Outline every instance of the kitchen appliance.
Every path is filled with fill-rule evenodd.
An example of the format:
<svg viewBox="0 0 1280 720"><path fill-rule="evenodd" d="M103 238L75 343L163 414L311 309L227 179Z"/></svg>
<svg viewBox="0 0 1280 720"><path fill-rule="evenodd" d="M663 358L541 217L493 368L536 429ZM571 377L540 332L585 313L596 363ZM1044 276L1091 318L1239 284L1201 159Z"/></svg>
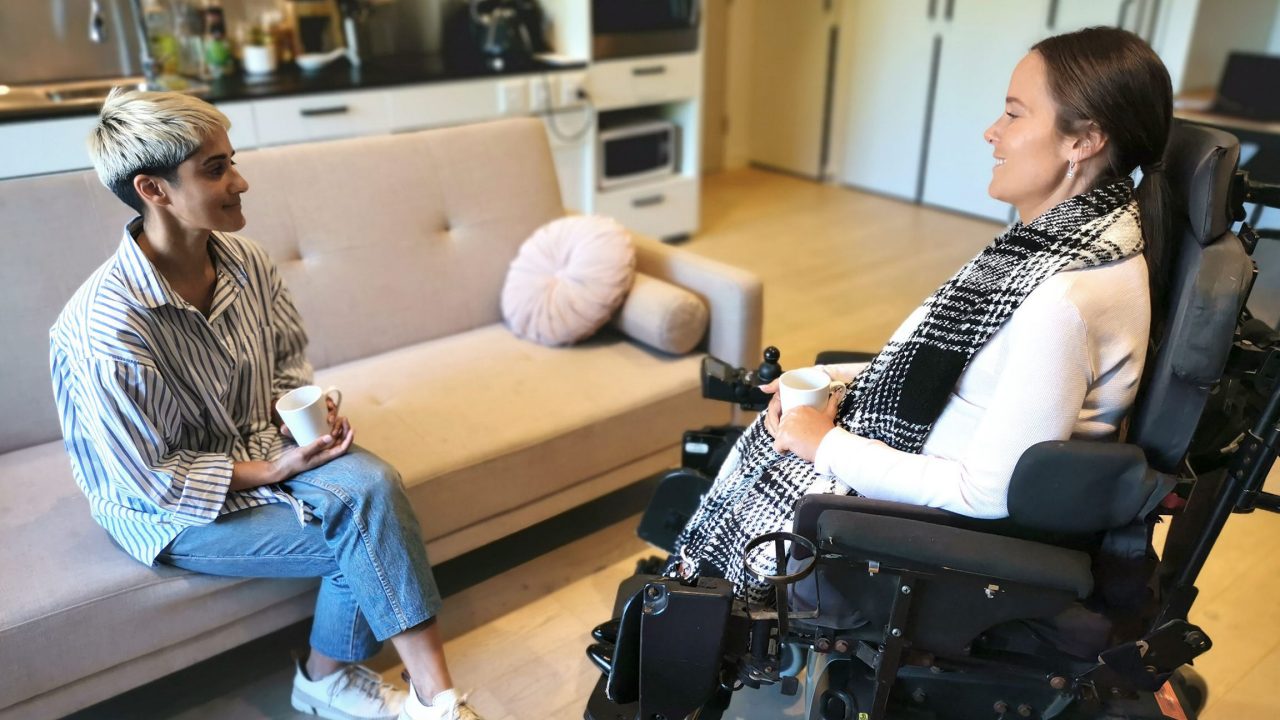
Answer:
<svg viewBox="0 0 1280 720"><path fill-rule="evenodd" d="M550 51L544 32L545 19L540 5L534 0L455 0L446 15L442 47L446 66L457 71L491 71L495 72L531 69L534 65L534 54Z"/></svg>
<svg viewBox="0 0 1280 720"><path fill-rule="evenodd" d="M698 25L700 20L701 0L592 0L593 55L596 60L693 51L698 47Z"/></svg>
<svg viewBox="0 0 1280 720"><path fill-rule="evenodd" d="M602 127L598 135L597 180L600 190L669 176L677 173L678 161L677 153L679 127L672 121L655 119L643 121L629 121L610 127Z"/></svg>

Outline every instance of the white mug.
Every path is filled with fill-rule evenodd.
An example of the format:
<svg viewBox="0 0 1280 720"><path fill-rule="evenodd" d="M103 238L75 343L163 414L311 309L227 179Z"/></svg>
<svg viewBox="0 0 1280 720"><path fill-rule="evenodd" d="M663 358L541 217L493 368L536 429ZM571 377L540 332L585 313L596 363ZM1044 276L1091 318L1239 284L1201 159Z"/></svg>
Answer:
<svg viewBox="0 0 1280 720"><path fill-rule="evenodd" d="M328 421L328 409L324 398L334 395L335 406L340 407L343 393L337 388L332 386L322 390L319 386L309 385L297 388L282 396L276 403L277 412L291 432L296 443L300 446L304 446L329 433L331 427Z"/></svg>
<svg viewBox="0 0 1280 720"><path fill-rule="evenodd" d="M821 369L814 367L807 367L784 372L779 379L779 390L782 413L786 412L794 407L805 406L820 410L824 409L832 392L844 385L840 382L832 379Z"/></svg>
<svg viewBox="0 0 1280 720"><path fill-rule="evenodd" d="M242 63L245 73L253 75L269 74L275 72L277 68L276 56L274 47L258 45L244 45L242 49Z"/></svg>

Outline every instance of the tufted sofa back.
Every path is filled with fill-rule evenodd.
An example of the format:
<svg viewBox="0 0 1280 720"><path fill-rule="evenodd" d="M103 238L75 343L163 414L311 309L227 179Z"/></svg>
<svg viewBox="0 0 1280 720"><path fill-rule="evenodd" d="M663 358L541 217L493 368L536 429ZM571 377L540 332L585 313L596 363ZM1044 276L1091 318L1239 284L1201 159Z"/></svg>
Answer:
<svg viewBox="0 0 1280 720"><path fill-rule="evenodd" d="M235 157L251 187L243 202L248 224L241 233L264 246L281 269L311 336L309 358L318 369L500 321L499 296L507 267L522 242L535 228L563 214L554 166L542 124L534 119L516 119L456 128L246 151ZM59 311L81 282L115 250L132 212L100 185L92 171L0 181L0 431L0 453L60 438L48 373L48 330Z"/></svg>

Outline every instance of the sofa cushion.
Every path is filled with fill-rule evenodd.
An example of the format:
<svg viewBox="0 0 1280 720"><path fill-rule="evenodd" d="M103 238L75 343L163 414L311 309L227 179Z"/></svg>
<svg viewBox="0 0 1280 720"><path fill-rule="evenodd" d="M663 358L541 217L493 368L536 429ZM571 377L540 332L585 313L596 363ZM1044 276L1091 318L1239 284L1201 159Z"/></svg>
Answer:
<svg viewBox="0 0 1280 720"><path fill-rule="evenodd" d="M685 429L730 421L730 406L700 398L699 356L674 357L647 350L608 329L574 348L554 348L524 342L497 324L325 370L318 374L321 384L341 386L356 442L382 456L401 471L429 542L613 469L639 457L677 446ZM432 507L448 508L448 513L432 512Z"/></svg>
<svg viewBox="0 0 1280 720"><path fill-rule="evenodd" d="M501 296L502 315L509 329L518 337L546 345L570 345L589 337L605 324L621 304L631 286L634 275L635 253L628 231L611 218L596 216L574 216L555 220L539 228L523 244L510 265Z"/></svg>
<svg viewBox="0 0 1280 720"><path fill-rule="evenodd" d="M262 245L280 268L312 340L307 355L315 367L322 368L501 321L499 300L508 265L525 239L540 226L565 214L544 127L538 119L525 118L414 133L260 149L237 154L237 163L251 186L243 201L248 222L242 234Z"/></svg>
<svg viewBox="0 0 1280 720"><path fill-rule="evenodd" d="M129 661L229 623L315 587L314 580L250 581L199 576L169 567L148 568L136 562L118 548L91 518L87 501L75 484L61 440L0 455L0 571L3 587L3 604L0 608L0 647L12 650L0 652L0 708L60 686L71 678L80 678Z"/></svg>

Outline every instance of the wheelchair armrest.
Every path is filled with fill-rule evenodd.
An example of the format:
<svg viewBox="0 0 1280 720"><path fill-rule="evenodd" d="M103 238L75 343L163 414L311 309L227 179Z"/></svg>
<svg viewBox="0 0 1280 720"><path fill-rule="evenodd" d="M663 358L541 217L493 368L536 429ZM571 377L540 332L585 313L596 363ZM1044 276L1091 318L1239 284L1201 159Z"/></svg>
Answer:
<svg viewBox="0 0 1280 720"><path fill-rule="evenodd" d="M1017 524L1043 533L1074 534L1098 533L1128 525L1148 515L1173 486L1173 479L1151 468L1142 449L1134 444L1075 440L1055 442L1042 442L1032 446L1023 453L1014 469L1008 493L1008 506L1011 520Z"/></svg>
<svg viewBox="0 0 1280 720"><path fill-rule="evenodd" d="M903 564L909 569L927 570L948 569L1028 586L1072 592L1079 598L1086 598L1094 589L1090 555L1083 552L976 530L939 524L925 520L887 516L879 513L826 509L817 520L817 537L822 550L835 552L861 560Z"/></svg>
<svg viewBox="0 0 1280 720"><path fill-rule="evenodd" d="M853 496L816 494L804 496L797 504L792 532L817 540L817 522L824 511L831 510L846 510L897 518L916 520L941 526L952 527L1051 544L1076 549L1089 549L1097 545L1098 537L1096 533L1081 534L1055 533L1023 526L1011 519L978 519L935 508Z"/></svg>

